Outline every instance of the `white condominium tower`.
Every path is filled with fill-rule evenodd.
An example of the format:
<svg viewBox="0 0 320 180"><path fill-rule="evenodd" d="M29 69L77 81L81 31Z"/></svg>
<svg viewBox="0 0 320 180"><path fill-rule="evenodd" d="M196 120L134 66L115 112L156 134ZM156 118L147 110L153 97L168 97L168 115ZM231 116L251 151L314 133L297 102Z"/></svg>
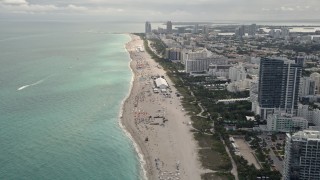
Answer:
<svg viewBox="0 0 320 180"><path fill-rule="evenodd" d="M288 134L287 135L285 151L284 167L283 174L284 180L320 180L320 131L303 130L305 131L300 131L292 135Z"/></svg>

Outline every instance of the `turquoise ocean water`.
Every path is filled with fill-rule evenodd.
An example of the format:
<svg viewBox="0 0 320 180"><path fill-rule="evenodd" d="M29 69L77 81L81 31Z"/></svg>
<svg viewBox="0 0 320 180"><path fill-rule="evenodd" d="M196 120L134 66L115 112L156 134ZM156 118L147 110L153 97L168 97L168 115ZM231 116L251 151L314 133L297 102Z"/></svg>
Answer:
<svg viewBox="0 0 320 180"><path fill-rule="evenodd" d="M70 23L0 22L0 162L0 179L110 179L133 180L141 178L140 164L131 141L120 127L118 118L121 103L129 91L132 74L128 65L130 59L123 45L130 40L130 36L123 34L111 34L107 32L119 32L124 31L124 25L113 26L113 25ZM139 31L139 27L130 28Z"/></svg>

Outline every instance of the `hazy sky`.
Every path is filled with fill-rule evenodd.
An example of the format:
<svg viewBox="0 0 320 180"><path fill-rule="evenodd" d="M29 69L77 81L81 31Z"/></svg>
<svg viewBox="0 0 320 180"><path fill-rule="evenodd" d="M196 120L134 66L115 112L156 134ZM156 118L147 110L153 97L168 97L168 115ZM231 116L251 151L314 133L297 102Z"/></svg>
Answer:
<svg viewBox="0 0 320 180"><path fill-rule="evenodd" d="M227 20L292 20L315 19L319 19L320 9L320 0L0 0L0 18L5 19L17 19L21 18L44 19L92 19L111 21L144 21L148 20L153 21L161 20L184 21L204 21Z"/></svg>

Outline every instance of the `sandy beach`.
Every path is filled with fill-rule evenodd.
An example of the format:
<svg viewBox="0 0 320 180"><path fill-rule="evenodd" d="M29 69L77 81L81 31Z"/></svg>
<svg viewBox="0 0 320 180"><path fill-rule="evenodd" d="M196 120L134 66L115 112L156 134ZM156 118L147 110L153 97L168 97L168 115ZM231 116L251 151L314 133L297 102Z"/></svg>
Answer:
<svg viewBox="0 0 320 180"><path fill-rule="evenodd" d="M130 66L134 73L134 77L131 92L129 96L125 101L123 105L123 112L121 120L126 129L131 135L138 146L139 150L143 155L145 163L144 167L148 179L168 179L197 180L202 178L200 176L203 171L199 162L197 152L198 145L194 139L191 131L190 119L186 114L181 104L180 98L175 95L177 91L163 69L156 63L144 49L143 42L139 36L131 35L131 41L126 44L126 48L130 54L131 59ZM167 93L154 93L153 89L155 85L152 77L163 77L167 82L169 86ZM142 51L138 50L140 46Z"/></svg>

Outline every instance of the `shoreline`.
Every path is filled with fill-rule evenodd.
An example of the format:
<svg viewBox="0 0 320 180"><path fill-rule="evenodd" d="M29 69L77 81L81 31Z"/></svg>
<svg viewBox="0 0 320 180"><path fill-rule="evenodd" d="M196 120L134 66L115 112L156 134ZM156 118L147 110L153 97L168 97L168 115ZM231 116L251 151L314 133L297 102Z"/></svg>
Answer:
<svg viewBox="0 0 320 180"><path fill-rule="evenodd" d="M145 171L146 162L139 146L136 142L134 138L130 132L124 124L123 119L124 106L126 102L130 97L132 94L133 86L134 84L135 74L131 66L132 61L133 61L127 48L127 44L132 41L132 38L130 34L125 34L127 35L131 38L130 39L124 46L125 51L128 53L128 56L130 60L128 63L128 66L132 75L131 78L130 83L129 90L127 94L121 103L120 110L118 118L119 118L119 124L120 128L124 131L125 134L130 140L131 141L138 158L139 162L140 177L144 180L146 180L148 179L146 169Z"/></svg>
<svg viewBox="0 0 320 180"><path fill-rule="evenodd" d="M129 124L126 124L126 121L123 120L124 112L125 111L126 111L125 105L126 105L131 97L134 96L133 91L133 89L135 85L135 80L136 74L132 66L133 66L133 60L127 46L128 46L129 43L133 41L133 35L129 33L125 33L130 37L130 41L125 44L125 49L128 54L128 56L130 59L128 65L132 74L132 76L130 82L129 92L128 93L124 99L121 104L121 107L119 115L120 121L119 119L119 124L120 126L131 141L132 141L134 149L138 156L140 165L139 164L141 178L148 180L153 175L148 174L147 168L148 164L151 164L151 161L147 163L148 159L146 159L145 155L148 154L147 150L143 148L143 144L136 138L138 137L134 137L134 132L132 128Z"/></svg>
<svg viewBox="0 0 320 180"><path fill-rule="evenodd" d="M191 120L182 109L180 99L175 97L167 98L162 97L162 94L156 94L152 92L152 84L150 76L158 74L162 75L166 78L171 89L176 92L174 85L166 75L164 70L153 60L147 52L143 51L138 52L136 47L144 47L143 41L137 36L132 34L128 34L131 39L125 46L130 58L129 64L132 74L132 76L129 93L123 101L119 115L120 120L119 123L121 127L133 143L135 150L138 155L140 163L142 178L149 179L162 179L166 178L185 179L200 179L203 170L200 165L197 151L198 145L194 139L190 127L186 124ZM164 126L150 124L151 115L155 115L157 111L162 111L168 121L162 124ZM142 68L138 67L139 63L142 63Z"/></svg>

